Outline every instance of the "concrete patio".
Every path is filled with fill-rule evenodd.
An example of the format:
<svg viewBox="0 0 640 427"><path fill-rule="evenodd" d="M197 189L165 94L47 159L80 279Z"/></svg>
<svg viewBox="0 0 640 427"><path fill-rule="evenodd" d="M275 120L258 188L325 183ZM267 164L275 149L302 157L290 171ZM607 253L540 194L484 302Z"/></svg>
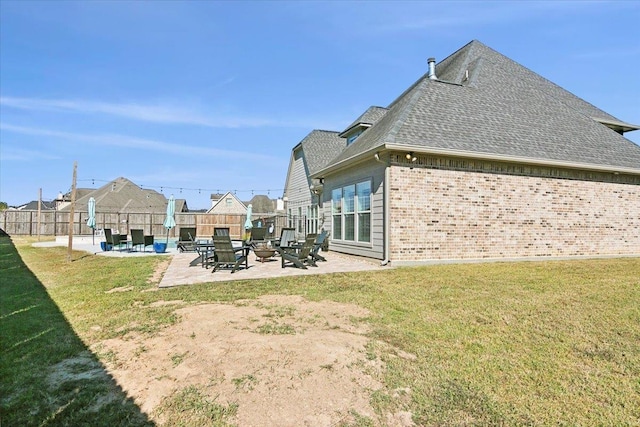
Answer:
<svg viewBox="0 0 640 427"><path fill-rule="evenodd" d="M381 267L378 261L341 254L329 251L320 253L328 260L324 262L317 262L318 267L310 267L303 269L292 267L281 268L281 258L276 256L263 262L257 259L253 251L249 255L249 269L242 268L233 273L229 270L222 269L213 273L211 268L207 269L202 267L199 263L195 265L195 260L199 258L198 253L178 253L173 256L170 264L159 285L160 288L208 282L221 282L225 281L258 279L343 272L368 271L381 270L390 267Z"/></svg>
<svg viewBox="0 0 640 427"><path fill-rule="evenodd" d="M171 261L159 285L160 288L164 288L201 283L272 278L293 276L362 271L373 271L392 268L388 266L382 267L379 261L367 258L357 257L330 251L319 253L328 260L317 263L318 267L310 267L303 269L292 267L281 268L281 259L276 256L261 262L252 251L249 255L249 269L242 268L234 273L229 270L222 269L213 273L211 268L203 268L199 262L199 255L195 252L179 253L176 248L168 248L165 253L158 254L148 247L146 252L120 250L103 251L100 246L101 239L97 237L93 240L91 236L74 236L72 250L84 251L98 256L123 257L157 256L170 257ZM68 237L59 237L54 241L33 243L34 247L68 246Z"/></svg>

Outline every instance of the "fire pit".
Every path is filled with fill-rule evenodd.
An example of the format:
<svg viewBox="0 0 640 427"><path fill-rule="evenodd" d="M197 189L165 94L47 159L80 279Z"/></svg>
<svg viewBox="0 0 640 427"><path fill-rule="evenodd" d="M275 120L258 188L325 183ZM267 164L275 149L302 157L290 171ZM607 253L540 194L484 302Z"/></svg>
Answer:
<svg viewBox="0 0 640 427"><path fill-rule="evenodd" d="M259 258L261 262L263 262L267 259L273 257L276 251L272 248L265 246L267 245L261 245L263 246L258 246L253 249L253 251L257 258Z"/></svg>

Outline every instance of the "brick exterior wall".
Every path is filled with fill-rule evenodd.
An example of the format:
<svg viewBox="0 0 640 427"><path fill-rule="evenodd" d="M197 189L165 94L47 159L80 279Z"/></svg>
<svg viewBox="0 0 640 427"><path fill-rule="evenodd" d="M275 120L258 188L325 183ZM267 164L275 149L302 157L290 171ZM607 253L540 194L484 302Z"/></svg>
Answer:
<svg viewBox="0 0 640 427"><path fill-rule="evenodd" d="M390 168L390 259L399 263L431 260L538 257L596 256L615 255L640 255L640 188L635 177L629 177L629 183L606 182L602 180L564 179L553 177L479 172L471 170L452 170L394 163ZM576 177L585 177L585 172L575 172ZM564 170L561 175L571 176L572 172Z"/></svg>

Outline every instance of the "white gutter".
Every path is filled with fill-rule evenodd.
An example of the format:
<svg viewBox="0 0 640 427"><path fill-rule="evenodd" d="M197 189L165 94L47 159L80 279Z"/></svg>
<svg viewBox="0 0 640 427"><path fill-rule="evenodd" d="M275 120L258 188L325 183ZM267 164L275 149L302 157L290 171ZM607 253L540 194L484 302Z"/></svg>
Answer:
<svg viewBox="0 0 640 427"><path fill-rule="evenodd" d="M390 235L389 229L390 227L389 214L390 210L389 203L389 192L390 170L390 166L387 161L381 160L377 152L374 156L375 160L385 165L384 184L383 188L384 222L384 231L383 235L384 243L384 258L380 265L385 266L391 262L389 257L390 251L390 243L389 239Z"/></svg>

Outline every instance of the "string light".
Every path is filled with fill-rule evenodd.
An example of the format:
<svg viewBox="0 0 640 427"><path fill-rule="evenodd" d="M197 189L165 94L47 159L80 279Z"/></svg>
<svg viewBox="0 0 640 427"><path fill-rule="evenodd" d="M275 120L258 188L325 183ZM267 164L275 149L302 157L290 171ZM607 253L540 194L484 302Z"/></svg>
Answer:
<svg viewBox="0 0 640 427"><path fill-rule="evenodd" d="M201 188L174 187L162 185L163 186L155 186L133 183L142 189L155 190L164 193L165 189L169 191L174 190L180 193L187 193L192 191L201 194L209 192L210 193L222 194L226 192L218 188L213 189ZM284 192L284 188L280 189L257 189L253 188L251 189L236 189L232 190L233 194L251 194L252 196L258 194L265 194L270 195L272 191L275 192ZM77 182L90 182L92 186L102 183L113 183L115 188L114 180L103 180L95 178L87 178L85 179L78 179ZM308 187L305 186L300 188L289 188L289 192L295 192L308 191Z"/></svg>

